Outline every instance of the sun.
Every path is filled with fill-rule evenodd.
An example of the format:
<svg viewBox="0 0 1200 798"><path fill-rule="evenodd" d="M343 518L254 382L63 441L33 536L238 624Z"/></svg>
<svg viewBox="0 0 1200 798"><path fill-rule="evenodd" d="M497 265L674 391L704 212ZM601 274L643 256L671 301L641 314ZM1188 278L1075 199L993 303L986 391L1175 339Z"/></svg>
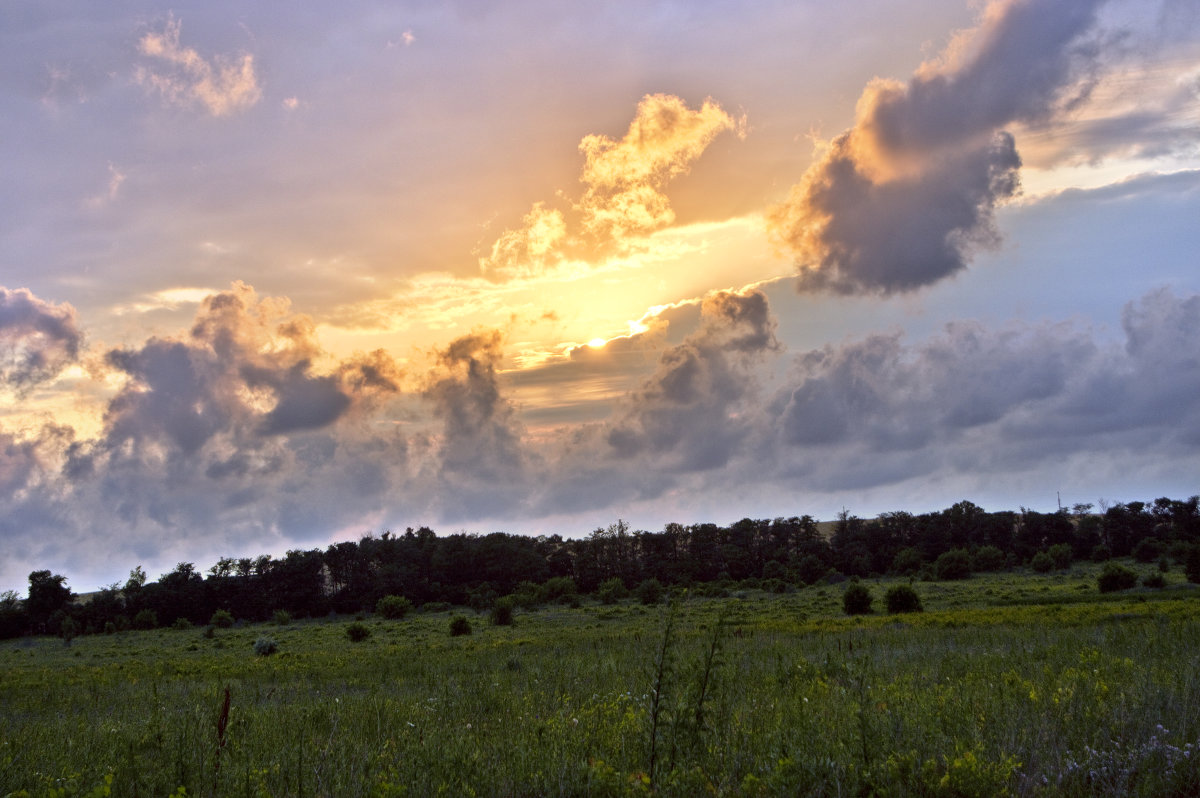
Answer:
<svg viewBox="0 0 1200 798"><path fill-rule="evenodd" d="M603 338L598 337L590 340L587 345L592 348L602 348L608 342Z"/></svg>

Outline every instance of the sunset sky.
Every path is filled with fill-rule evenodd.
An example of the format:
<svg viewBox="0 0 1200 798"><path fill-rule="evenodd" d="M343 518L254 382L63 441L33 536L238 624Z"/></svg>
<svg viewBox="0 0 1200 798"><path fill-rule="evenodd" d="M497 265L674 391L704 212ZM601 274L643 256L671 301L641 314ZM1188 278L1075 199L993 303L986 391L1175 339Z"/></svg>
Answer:
<svg viewBox="0 0 1200 798"><path fill-rule="evenodd" d="M25 590L29 571L49 567L80 592L121 580L138 564L154 577L187 560L206 570L219 557L276 554L403 528L580 536L624 518L635 529L753 517L938 510L966 498L992 511L1200 494L1200 5L1193 0L857 0L853 2L350 2L328 5L13 0L0 6L0 589Z"/></svg>

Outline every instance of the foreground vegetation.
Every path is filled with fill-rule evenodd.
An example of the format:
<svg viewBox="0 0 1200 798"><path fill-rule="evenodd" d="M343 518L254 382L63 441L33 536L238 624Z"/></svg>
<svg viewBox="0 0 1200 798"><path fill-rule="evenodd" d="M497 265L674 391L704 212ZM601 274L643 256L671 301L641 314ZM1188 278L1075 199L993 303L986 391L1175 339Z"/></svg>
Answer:
<svg viewBox="0 0 1200 798"><path fill-rule="evenodd" d="M0 643L0 794L21 795L739 795L1193 795L1200 791L1200 668L1200 597L1177 570L1166 574L1166 588L1099 593L1100 565L1076 564L1069 572L988 574L952 582L912 582L925 611L886 615L884 594L909 580L864 580L876 611L849 617L842 602L846 584L818 585L783 593L733 589L725 596L681 595L672 603L578 601L488 614L455 608L297 621L281 613L274 623L132 631L73 639L27 638Z"/></svg>

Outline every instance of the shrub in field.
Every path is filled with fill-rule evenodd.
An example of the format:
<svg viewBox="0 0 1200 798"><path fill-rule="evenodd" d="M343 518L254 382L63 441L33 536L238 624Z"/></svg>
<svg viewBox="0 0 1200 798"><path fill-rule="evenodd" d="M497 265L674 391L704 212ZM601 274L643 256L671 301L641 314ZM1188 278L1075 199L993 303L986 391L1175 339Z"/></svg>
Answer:
<svg viewBox="0 0 1200 798"><path fill-rule="evenodd" d="M158 624L156 613L152 610L147 609L143 609L136 614L133 621L134 628L143 630L155 628Z"/></svg>
<svg viewBox="0 0 1200 798"><path fill-rule="evenodd" d="M852 582L847 587L843 595L843 607L846 615L857 615L870 613L873 601L873 596L869 588L858 582Z"/></svg>
<svg viewBox="0 0 1200 798"><path fill-rule="evenodd" d="M775 580L788 581L790 575L785 564L777 560L770 560L764 564L762 571L762 576L763 580Z"/></svg>
<svg viewBox="0 0 1200 798"><path fill-rule="evenodd" d="M649 605L656 604L662 599L664 592L663 586L656 578L650 578L645 580L639 584L635 591L637 598L644 604Z"/></svg>
<svg viewBox="0 0 1200 798"><path fill-rule="evenodd" d="M941 554L933 564L934 574L937 580L944 581L965 579L969 577L971 572L970 556L965 549L952 549Z"/></svg>
<svg viewBox="0 0 1200 798"><path fill-rule="evenodd" d="M109 635L116 633L117 629L116 624L112 621L107 621L104 626L104 634Z"/></svg>
<svg viewBox="0 0 1200 798"><path fill-rule="evenodd" d="M291 623L293 617L285 610L278 610L273 613L273 621L276 625L285 626Z"/></svg>
<svg viewBox="0 0 1200 798"><path fill-rule="evenodd" d="M1112 554L1111 550L1106 544L1098 544L1091 550L1090 559L1094 562L1105 562L1112 558Z"/></svg>
<svg viewBox="0 0 1200 798"><path fill-rule="evenodd" d="M233 626L234 620L233 616L229 611L222 609L217 609L210 618L210 625L220 628L229 628Z"/></svg>
<svg viewBox="0 0 1200 798"><path fill-rule="evenodd" d="M1138 563L1149 563L1154 561L1160 557L1164 551L1165 547L1162 541L1156 538L1143 538L1134 547L1131 554Z"/></svg>
<svg viewBox="0 0 1200 798"><path fill-rule="evenodd" d="M450 619L449 632L451 636L460 636L469 635L473 632L470 622L465 616L459 615L455 615Z"/></svg>
<svg viewBox="0 0 1200 798"><path fill-rule="evenodd" d="M1074 553L1070 545L1065 543L1060 543L1050 547L1047 552L1050 557L1053 561L1054 568L1061 570L1069 568L1074 558Z"/></svg>
<svg viewBox="0 0 1200 798"><path fill-rule="evenodd" d="M897 585L889 589L885 595L885 605L889 614L923 612L923 605L918 593L910 585Z"/></svg>
<svg viewBox="0 0 1200 798"><path fill-rule="evenodd" d="M826 576L830 568L828 564L813 554L807 554L799 560L796 566L796 577L806 585L814 584Z"/></svg>
<svg viewBox="0 0 1200 798"><path fill-rule="evenodd" d="M1003 570L1006 563L1006 558L1004 552L994 545L985 545L975 551L972 558L972 570L979 572L993 572Z"/></svg>
<svg viewBox="0 0 1200 798"><path fill-rule="evenodd" d="M1115 592L1132 588L1137 585L1137 576L1135 572L1119 564L1110 562L1104 568L1098 578L1098 588L1101 593Z"/></svg>
<svg viewBox="0 0 1200 798"><path fill-rule="evenodd" d="M626 597L628 593L623 581L618 577L614 577L602 582L597 591L597 595L602 603L611 605L616 603L621 599Z"/></svg>
<svg viewBox="0 0 1200 798"><path fill-rule="evenodd" d="M503 626L508 626L514 624L514 614L515 602L512 597L507 596L497 599L494 603L490 611L489 620L492 625Z"/></svg>
<svg viewBox="0 0 1200 798"><path fill-rule="evenodd" d="M1166 586L1166 579L1164 573L1160 571L1156 571L1143 577L1142 581L1142 585L1148 588L1161 589Z"/></svg>
<svg viewBox="0 0 1200 798"><path fill-rule="evenodd" d="M385 619L396 620L404 618L412 608L412 604L406 597L395 595L388 595L379 599L376 605L375 612Z"/></svg>
<svg viewBox="0 0 1200 798"><path fill-rule="evenodd" d="M69 646L72 640L76 637L79 632L79 625L71 616L65 616L62 620L59 626L59 633L65 644Z"/></svg>
<svg viewBox="0 0 1200 798"><path fill-rule="evenodd" d="M1036 553L1030 562L1030 566L1035 572L1042 573L1047 573L1054 569L1055 564L1053 558L1045 551Z"/></svg>
<svg viewBox="0 0 1200 798"><path fill-rule="evenodd" d="M346 631L346 635L351 642L361 642L367 639L371 635L371 631L365 624L356 621L347 626Z"/></svg>
<svg viewBox="0 0 1200 798"><path fill-rule="evenodd" d="M1185 573L1189 582L1196 583L1200 583L1200 546L1193 546L1187 555L1185 561Z"/></svg>
<svg viewBox="0 0 1200 798"><path fill-rule="evenodd" d="M552 577L539 587L539 597L542 603L554 602L569 603L571 596L576 596L578 592L577 586L571 577Z"/></svg>
<svg viewBox="0 0 1200 798"><path fill-rule="evenodd" d="M256 655L263 656L269 656L277 652L278 648L277 642L271 637L263 636L256 639L253 645L253 649Z"/></svg>
<svg viewBox="0 0 1200 798"><path fill-rule="evenodd" d="M540 588L536 583L526 580L522 580L517 586L512 595L517 605L523 609L532 609L540 603Z"/></svg>
<svg viewBox="0 0 1200 798"><path fill-rule="evenodd" d="M903 576L912 576L917 574L924 563L924 559L920 551L913 547L906 547L899 550L893 558L889 570L892 574Z"/></svg>
<svg viewBox="0 0 1200 798"><path fill-rule="evenodd" d="M171 628L175 630L186 630L192 628L192 623L186 618L180 617L173 622Z"/></svg>

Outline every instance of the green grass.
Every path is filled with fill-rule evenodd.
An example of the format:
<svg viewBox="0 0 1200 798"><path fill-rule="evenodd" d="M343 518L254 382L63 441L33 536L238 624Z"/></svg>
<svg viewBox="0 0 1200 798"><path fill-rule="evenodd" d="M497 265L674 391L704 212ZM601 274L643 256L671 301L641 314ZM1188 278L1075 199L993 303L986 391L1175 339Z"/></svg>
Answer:
<svg viewBox="0 0 1200 798"><path fill-rule="evenodd" d="M211 640L198 628L77 638L69 647L49 637L0 644L0 795L217 795L834 795L1186 795L1200 789L1200 765L1188 747L1200 740L1199 600L1192 589L1138 590L1101 600L1090 564L1063 575L995 574L955 583L915 583L927 609L923 614L843 616L840 584L775 595L752 591L731 599L685 599L677 606L661 679L657 675L668 609L628 602L517 613L515 626L493 626L478 618L471 636L449 637L450 612L416 613L396 622L369 618L370 638L349 644L346 618L218 630ZM256 657L252 643L268 632L278 643L278 654ZM232 698L223 747L216 732L226 686ZM889 581L868 581L879 607ZM659 718L652 738L650 716L657 684Z"/></svg>

